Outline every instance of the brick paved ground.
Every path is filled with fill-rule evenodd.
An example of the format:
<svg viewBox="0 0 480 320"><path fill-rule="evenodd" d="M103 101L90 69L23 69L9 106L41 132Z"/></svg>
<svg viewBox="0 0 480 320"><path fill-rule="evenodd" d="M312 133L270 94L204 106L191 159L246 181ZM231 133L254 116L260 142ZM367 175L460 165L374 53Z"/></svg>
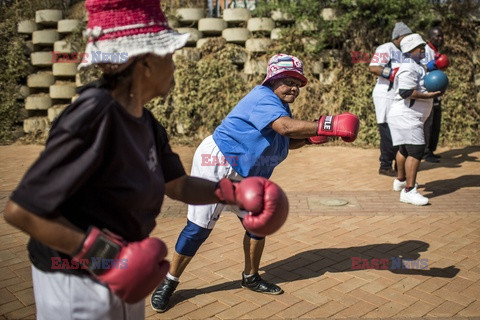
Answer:
<svg viewBox="0 0 480 320"><path fill-rule="evenodd" d="M181 282L172 300L173 307L163 314L156 314L146 301L147 319L234 319L358 318L391 318L480 319L480 147L439 149L442 158L439 164L422 163L418 177L421 192L430 198L431 205L420 208L398 202L399 194L391 190L392 178L377 175L378 150L329 146L320 146L294 150L286 161L279 166L272 178L285 189L290 201L290 214L286 225L276 234L268 238L261 271L265 278L278 284L286 291L282 296L271 296L256 294L241 288L239 282L243 261L241 243L243 232L235 215L225 213L182 277ZM31 284L30 268L25 248L27 237L0 219L0 319L34 318L35 310ZM0 150L0 206L2 210L8 196L25 170L43 148L38 146L2 146ZM172 250L178 234L185 222L186 206L166 198L153 235L163 238ZM387 259L395 258L418 259L429 266L423 270L352 270L351 257ZM176 147L189 170L193 148ZM339 200L349 201L345 206L328 206Z"/></svg>

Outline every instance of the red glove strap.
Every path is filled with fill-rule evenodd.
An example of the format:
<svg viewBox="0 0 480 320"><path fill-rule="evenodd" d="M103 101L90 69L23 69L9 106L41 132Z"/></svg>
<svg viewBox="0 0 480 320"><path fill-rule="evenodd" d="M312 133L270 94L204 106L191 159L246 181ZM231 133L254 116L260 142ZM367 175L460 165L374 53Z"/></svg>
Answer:
<svg viewBox="0 0 480 320"><path fill-rule="evenodd" d="M235 191L236 187L234 183L230 180L228 178L224 178L217 182L217 183L215 191L216 196L218 197L221 203L232 204L236 204L236 200Z"/></svg>
<svg viewBox="0 0 480 320"><path fill-rule="evenodd" d="M315 136L307 138L307 142L310 144L323 144L328 142L329 141L329 137L327 136Z"/></svg>

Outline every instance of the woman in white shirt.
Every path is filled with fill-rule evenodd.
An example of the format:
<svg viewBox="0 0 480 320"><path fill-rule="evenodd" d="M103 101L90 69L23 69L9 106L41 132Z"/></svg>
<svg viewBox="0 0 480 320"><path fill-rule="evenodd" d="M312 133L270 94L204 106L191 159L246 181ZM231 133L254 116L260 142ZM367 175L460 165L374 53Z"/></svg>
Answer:
<svg viewBox="0 0 480 320"><path fill-rule="evenodd" d="M428 199L417 192L416 178L420 162L422 158L425 146L424 131L424 123L431 111L433 103L433 98L440 96L443 92L427 92L424 85L426 70L420 63L425 53L425 42L419 34L411 34L402 39L400 46L404 56L400 67L395 78L394 85L395 94L394 101L387 117L387 121L391 131L393 146L400 146L396 158L398 169L398 175L393 184L393 190L401 191L400 201L416 205L428 205Z"/></svg>

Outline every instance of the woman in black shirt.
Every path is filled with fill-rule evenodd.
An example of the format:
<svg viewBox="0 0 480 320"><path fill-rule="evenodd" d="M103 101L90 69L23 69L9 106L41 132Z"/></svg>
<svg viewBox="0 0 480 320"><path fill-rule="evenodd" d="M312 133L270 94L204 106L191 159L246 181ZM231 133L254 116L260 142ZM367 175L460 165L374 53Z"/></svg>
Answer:
<svg viewBox="0 0 480 320"><path fill-rule="evenodd" d="M178 33L170 29L157 0L86 0L86 7L89 12L87 35L89 39L81 68L96 64L104 71L100 81L83 89L77 100L66 109L52 125L44 151L28 171L8 201L4 216L6 221L31 235L28 247L32 268L32 274L38 319L144 319L144 299L163 279L169 268L166 246L161 240L149 237L165 196L191 204L203 204L221 202L239 205L244 208L266 208L252 213L257 227L279 216L285 220L288 203L282 190L270 181L260 178L234 183L228 180L218 183L186 175L178 156L171 150L165 130L144 106L151 98L167 95L174 83L172 53L184 45L190 35ZM260 196L256 199L242 200L241 196L252 191Z"/></svg>

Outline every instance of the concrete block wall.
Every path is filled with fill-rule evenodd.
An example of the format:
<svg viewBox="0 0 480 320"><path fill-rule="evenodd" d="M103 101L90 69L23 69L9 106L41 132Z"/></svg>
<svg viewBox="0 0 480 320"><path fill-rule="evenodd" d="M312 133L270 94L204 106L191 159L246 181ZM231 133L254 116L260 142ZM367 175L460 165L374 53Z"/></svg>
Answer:
<svg viewBox="0 0 480 320"><path fill-rule="evenodd" d="M19 91L19 98L24 99L25 105L23 124L23 129L25 133L48 130L51 123L75 97L75 88L81 85L77 71L77 63L66 61L58 61L58 53L68 54L73 52L72 47L64 38L78 27L80 20L64 19L62 11L49 9L36 11L35 20L19 21L17 32L25 35L30 52L30 59L33 71ZM279 11L272 12L271 17L252 17L250 11L244 8L230 8L223 10L223 15L219 18L207 17L207 9L201 8L178 8L175 17L168 19L171 27L182 33L191 33L186 48L177 51L174 56L179 55L185 55L194 60L200 60L199 48L211 37L222 37L228 42L243 46L247 53L238 57L236 63L241 67L245 75L265 74L267 66L265 60L257 58L264 54L271 42L280 39L282 28L286 26L295 24L303 30L314 30L314 24L308 22L296 23L293 18ZM312 68L313 73L325 81L333 81L333 76L324 74L324 62L319 61ZM335 19L335 13L329 9L324 9L322 16L326 19ZM312 41L306 38L303 40L312 45ZM51 55L54 51L57 55Z"/></svg>
<svg viewBox="0 0 480 320"><path fill-rule="evenodd" d="M75 93L75 78L77 71L77 64L69 59L64 59L53 52L66 53L71 53L72 49L63 38L78 27L81 21L72 19L63 19L62 10L52 10L48 9L36 11L35 20L19 21L17 28L18 34L25 34L27 45L30 50L30 59L33 71L27 78L27 82L24 91L25 115L23 121L23 129L25 133L48 130L51 123L70 102Z"/></svg>
<svg viewBox="0 0 480 320"><path fill-rule="evenodd" d="M266 61L257 58L265 53L272 41L281 39L283 27L294 25L304 31L315 31L315 24L307 21L296 22L294 18L280 11L273 11L270 17L251 17L250 10L243 8L228 8L224 10L221 18L210 18L206 17L207 10L202 8L178 8L174 18L169 21L172 28L181 33L190 33L190 37L186 48L177 52L176 55L186 55L192 58L199 57L191 48L199 48L212 37L222 37L228 42L243 46L248 53L243 60L236 62L243 66L243 74L266 74ZM312 67L312 72L322 80L331 83L335 78L324 69L327 59L316 61ZM326 20L336 19L335 11L330 8L322 9L322 17ZM304 38L306 46L315 46L312 39ZM334 53L328 53L324 56L332 55Z"/></svg>

